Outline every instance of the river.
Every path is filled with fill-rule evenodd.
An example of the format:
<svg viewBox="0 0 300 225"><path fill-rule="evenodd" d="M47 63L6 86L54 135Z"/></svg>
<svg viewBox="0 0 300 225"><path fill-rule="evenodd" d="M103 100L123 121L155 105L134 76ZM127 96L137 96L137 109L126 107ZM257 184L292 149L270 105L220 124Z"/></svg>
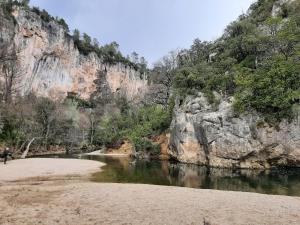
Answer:
<svg viewBox="0 0 300 225"><path fill-rule="evenodd" d="M136 160L131 158L123 157L95 156L78 155L68 156L61 155L57 156L43 156L46 157L57 157L78 158L101 161L107 164L102 168L102 172L95 173L92 178L93 181L98 182L125 183L135 183L159 185L176 186L194 188L211 189L233 191L254 192L258 193L279 195L300 196L300 169L285 169L285 168L262 171L254 170L242 170L220 169L210 168L193 165L167 161L156 161Z"/></svg>

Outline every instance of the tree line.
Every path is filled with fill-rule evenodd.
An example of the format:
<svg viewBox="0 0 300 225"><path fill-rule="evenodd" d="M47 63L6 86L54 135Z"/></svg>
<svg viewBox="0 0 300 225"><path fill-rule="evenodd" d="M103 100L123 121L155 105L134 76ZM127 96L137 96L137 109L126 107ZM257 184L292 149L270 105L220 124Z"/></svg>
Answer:
<svg viewBox="0 0 300 225"><path fill-rule="evenodd" d="M189 94L194 94L200 91L204 93L212 104L219 104L212 93L216 91L225 97L235 96L234 109L237 114L254 111L263 114L268 122L275 123L284 118L292 118L294 105L299 103L300 95L300 85L299 81L300 75L300 5L299 1L288 2L283 4L277 15L272 15L273 6L276 0L259 0L251 6L247 14L243 14L226 28L223 35L215 41L209 42L196 39L190 49L179 50L166 56L155 66L156 74L161 74L161 79L167 80L167 85L178 96L184 97Z"/></svg>

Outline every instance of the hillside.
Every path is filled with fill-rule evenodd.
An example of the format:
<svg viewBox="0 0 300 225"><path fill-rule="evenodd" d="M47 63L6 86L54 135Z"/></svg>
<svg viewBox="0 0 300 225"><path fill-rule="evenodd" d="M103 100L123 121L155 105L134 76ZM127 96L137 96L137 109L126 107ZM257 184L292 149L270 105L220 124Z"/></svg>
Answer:
<svg viewBox="0 0 300 225"><path fill-rule="evenodd" d="M275 166L299 166L299 139L300 135L299 124L299 91L300 65L299 60L300 54L300 26L299 1L286 1L260 0L252 5L247 14L241 15L238 20L231 23L220 38L213 42L201 42L197 38L190 49L179 52L176 60L177 67L169 72L173 81L171 87L174 91L177 99L172 125L170 146L173 157L181 161L218 167L267 168Z"/></svg>
<svg viewBox="0 0 300 225"><path fill-rule="evenodd" d="M300 35L299 26L300 21L299 8L299 2L292 0L277 1L273 0L260 0L252 5L246 14L241 15L238 20L231 23L225 30L224 34L218 40L211 42L203 42L198 39L196 39L190 49L182 50L177 53L176 62L176 69L172 71L173 87L177 91L180 96L197 93L199 91L204 92L210 103L217 103L212 92L217 92L225 97L235 96L235 108L238 113L254 110L259 112L267 116L268 122L273 122L291 116L291 110L294 103L298 103L299 99L299 86L297 85L299 76L299 40Z"/></svg>

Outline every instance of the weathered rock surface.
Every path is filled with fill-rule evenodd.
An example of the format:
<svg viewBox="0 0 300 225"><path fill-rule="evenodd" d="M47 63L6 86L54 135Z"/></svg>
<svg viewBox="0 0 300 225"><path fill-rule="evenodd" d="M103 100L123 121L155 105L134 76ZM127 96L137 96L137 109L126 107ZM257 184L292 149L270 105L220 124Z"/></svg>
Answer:
<svg viewBox="0 0 300 225"><path fill-rule="evenodd" d="M282 13L282 7L284 4L288 4L288 5L296 1L297 0L277 0L276 2L275 0L272 11L272 16L275 17L281 14L279 13Z"/></svg>
<svg viewBox="0 0 300 225"><path fill-rule="evenodd" d="M129 141L127 140L125 141L119 146L107 148L105 152L107 153L105 154L122 154L130 156L133 155L134 151L134 147L132 143Z"/></svg>
<svg viewBox="0 0 300 225"><path fill-rule="evenodd" d="M148 90L147 80L146 76L122 64L110 65L106 65L102 61L96 54L92 53L87 56L81 54L75 46L73 40L66 32L63 27L54 21L48 22L43 21L40 16L31 11L18 8L14 8L13 15L15 21L6 19L3 13L0 13L0 48L15 49L21 78L20 93L25 94L30 92L34 92L38 95L59 99L64 98L68 92L76 93L80 97L84 99L89 99L92 94L97 90L97 85L94 81L98 79L99 72L105 72L105 78L107 82L107 87L111 93L124 95L129 101L137 101L141 99Z"/></svg>
<svg viewBox="0 0 300 225"><path fill-rule="evenodd" d="M169 134L163 133L162 134L158 136L153 138L153 143L159 145L160 149L159 159L162 160L169 160L170 158L168 151L169 147Z"/></svg>
<svg viewBox="0 0 300 225"><path fill-rule="evenodd" d="M187 97L185 101L177 101L174 112L174 116L171 127L170 148L169 152L172 156L180 161L190 163L215 167L238 168L268 168L276 166L300 166L300 117L297 112L295 118L290 124L288 121L282 121L277 129L262 122L262 117L254 113L237 117L234 114L232 108L232 99L228 100L222 100L217 110L213 109L201 92L197 97Z"/></svg>

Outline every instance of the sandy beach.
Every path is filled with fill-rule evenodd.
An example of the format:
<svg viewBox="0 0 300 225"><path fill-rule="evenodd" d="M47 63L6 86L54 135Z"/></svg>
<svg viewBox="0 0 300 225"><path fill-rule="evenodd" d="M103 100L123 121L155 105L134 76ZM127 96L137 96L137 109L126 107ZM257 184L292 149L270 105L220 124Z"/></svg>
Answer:
<svg viewBox="0 0 300 225"><path fill-rule="evenodd" d="M30 159L10 162L7 166L0 164L0 179L1 183L0 190L0 224L6 225L33 224L51 225L56 224L61 225L74 224L78 225L111 224L196 224L226 225L243 224L260 224L285 225L300 224L300 198L296 197L264 195L252 193L232 192L159 186L135 184L118 184L92 183L86 179L88 175L103 165L99 162L80 160L44 159Z"/></svg>
<svg viewBox="0 0 300 225"><path fill-rule="evenodd" d="M57 159L35 158L31 158L29 159L8 161L7 165L0 164L0 182L9 181L25 180L30 178L47 177L70 176L82 176L96 172L100 172L100 167L104 165L103 163L96 161L85 160L73 159Z"/></svg>

